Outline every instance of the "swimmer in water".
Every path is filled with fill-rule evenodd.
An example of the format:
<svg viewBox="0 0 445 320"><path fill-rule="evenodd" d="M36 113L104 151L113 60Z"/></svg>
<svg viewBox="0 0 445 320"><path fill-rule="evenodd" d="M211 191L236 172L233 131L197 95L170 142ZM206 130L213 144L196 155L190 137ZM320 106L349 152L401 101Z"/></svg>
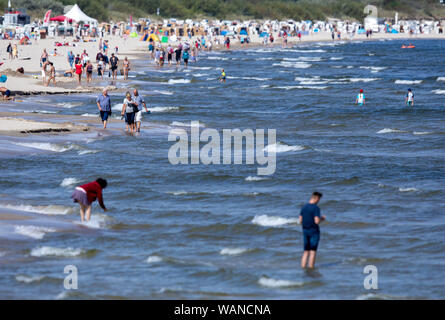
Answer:
<svg viewBox="0 0 445 320"><path fill-rule="evenodd" d="M414 104L414 95L412 91L413 90L409 88L405 99L405 102L407 106L413 106Z"/></svg>
<svg viewBox="0 0 445 320"><path fill-rule="evenodd" d="M221 75L218 80L221 82L224 82L225 84L226 80L226 74L223 68L222 70Z"/></svg>
<svg viewBox="0 0 445 320"><path fill-rule="evenodd" d="M360 106L361 106L365 105L366 101L363 89L360 89L360 91L358 95L357 94L356 103L357 104Z"/></svg>

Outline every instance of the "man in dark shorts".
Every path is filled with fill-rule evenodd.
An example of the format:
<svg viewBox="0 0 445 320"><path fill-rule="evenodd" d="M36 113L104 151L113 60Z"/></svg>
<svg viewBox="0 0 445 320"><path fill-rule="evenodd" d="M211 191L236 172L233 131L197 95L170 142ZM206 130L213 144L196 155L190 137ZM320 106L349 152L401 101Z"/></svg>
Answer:
<svg viewBox="0 0 445 320"><path fill-rule="evenodd" d="M103 124L103 128L106 129L108 117L111 116L112 111L111 108L111 101L106 88L104 88L102 94L99 95L96 101L98 107L100 111L100 116Z"/></svg>
<svg viewBox="0 0 445 320"><path fill-rule="evenodd" d="M314 192L311 197L309 203L303 206L300 213L299 221L302 226L304 245L304 252L301 261L301 267L305 269L308 261L308 268L314 268L316 255L317 250L320 237L320 233L319 224L327 218L320 215L320 209L317 205L321 198L322 194L318 192Z"/></svg>
<svg viewBox="0 0 445 320"><path fill-rule="evenodd" d="M112 57L110 59L110 63L113 79L116 80L117 75L118 63L119 59L116 57L114 53L112 53Z"/></svg>

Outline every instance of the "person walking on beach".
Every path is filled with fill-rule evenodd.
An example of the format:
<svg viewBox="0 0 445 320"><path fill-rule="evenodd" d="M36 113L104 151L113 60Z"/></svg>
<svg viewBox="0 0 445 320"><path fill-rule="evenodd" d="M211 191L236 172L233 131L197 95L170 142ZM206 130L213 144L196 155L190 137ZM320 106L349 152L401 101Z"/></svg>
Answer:
<svg viewBox="0 0 445 320"><path fill-rule="evenodd" d="M412 91L413 90L409 88L405 99L405 102L407 106L413 106L414 104L414 95Z"/></svg>
<svg viewBox="0 0 445 320"><path fill-rule="evenodd" d="M134 121L135 119L135 114L138 110L138 106L136 102L132 100L132 99L131 95L129 91L126 92L126 97L123 102L123 105L121 115L125 116L126 126L126 131L134 133L135 131Z"/></svg>
<svg viewBox="0 0 445 320"><path fill-rule="evenodd" d="M103 75L105 67L105 66L104 62L103 57L101 57L98 63L97 68L98 76L102 78L103 80Z"/></svg>
<svg viewBox="0 0 445 320"><path fill-rule="evenodd" d="M98 180L76 187L72 195L73 201L79 203L80 209L81 222L90 221L92 205L93 202L97 199L102 209L106 212L107 210L104 204L102 192L107 186L107 180L100 178L96 179Z"/></svg>
<svg viewBox="0 0 445 320"><path fill-rule="evenodd" d="M18 59L18 49L17 44L14 44L13 47L12 51L13 57L13 59Z"/></svg>
<svg viewBox="0 0 445 320"><path fill-rule="evenodd" d="M85 70L86 68L86 79L87 83L90 83L92 81L93 65L89 59L87 63Z"/></svg>
<svg viewBox="0 0 445 320"><path fill-rule="evenodd" d="M42 74L42 83L45 87L46 86L47 70L47 66L49 65L49 61L45 60L45 61L42 65L41 76Z"/></svg>
<svg viewBox="0 0 445 320"><path fill-rule="evenodd" d="M98 107L100 112L100 116L103 124L103 129L106 129L108 117L111 116L112 111L111 106L111 100L108 94L108 91L105 87L102 92L98 97L96 101Z"/></svg>
<svg viewBox="0 0 445 320"><path fill-rule="evenodd" d="M71 69L73 69L75 56L74 55L72 51L71 50L68 54L68 55L67 59Z"/></svg>
<svg viewBox="0 0 445 320"><path fill-rule="evenodd" d="M12 60L13 58L13 52L12 45L10 42L7 47L7 52L9 55L9 59Z"/></svg>
<svg viewBox="0 0 445 320"><path fill-rule="evenodd" d="M47 53L46 49L44 49L41 56L41 65L43 66L45 62L46 62L48 57L48 53Z"/></svg>
<svg viewBox="0 0 445 320"><path fill-rule="evenodd" d="M182 50L182 46L180 43L177 48L175 50L175 57L177 66L179 66L181 61Z"/></svg>
<svg viewBox="0 0 445 320"><path fill-rule="evenodd" d="M189 50L187 50L183 52L182 56L184 61L185 68L186 70L188 66L189 54Z"/></svg>
<svg viewBox="0 0 445 320"><path fill-rule="evenodd" d="M123 62L124 79L125 80L129 79L128 78L128 76L130 68L130 63L127 57L126 56Z"/></svg>
<svg viewBox="0 0 445 320"><path fill-rule="evenodd" d="M109 61L110 61L111 69L113 80L116 80L117 76L117 72L118 64L119 59L116 57L114 53L111 53L112 56Z"/></svg>
<svg viewBox="0 0 445 320"><path fill-rule="evenodd" d="M366 99L364 94L364 90L362 89L360 89L359 93L356 98L356 104L359 104L357 105L362 106L366 104Z"/></svg>
<svg viewBox="0 0 445 320"><path fill-rule="evenodd" d="M302 226L304 247L304 252L301 259L301 267L305 269L307 265L310 268L314 268L317 250L320 237L320 232L319 225L321 222L327 220L325 216L320 214L320 209L317 205L322 197L322 194L318 192L313 192L313 193L308 204L304 205L301 210L299 218L299 222Z"/></svg>
<svg viewBox="0 0 445 320"><path fill-rule="evenodd" d="M83 67L81 63L80 58L77 63L75 65L75 72L77 76L78 80L78 84L81 85L81 78L83 70Z"/></svg>
<svg viewBox="0 0 445 320"><path fill-rule="evenodd" d="M138 110L135 115L135 119L136 131L139 132L140 132L141 125L142 119L142 107L143 105L147 113L149 113L149 111L144 100L142 96L140 96L137 89L134 89L134 93L133 91L134 96L133 98L137 105Z"/></svg>
<svg viewBox="0 0 445 320"><path fill-rule="evenodd" d="M49 66L50 66L49 73L49 77L47 83L46 82L45 86L49 86L49 85L52 79L53 81L54 86L56 85L55 76L56 78L55 72L55 68L53 63L52 62L48 62Z"/></svg>

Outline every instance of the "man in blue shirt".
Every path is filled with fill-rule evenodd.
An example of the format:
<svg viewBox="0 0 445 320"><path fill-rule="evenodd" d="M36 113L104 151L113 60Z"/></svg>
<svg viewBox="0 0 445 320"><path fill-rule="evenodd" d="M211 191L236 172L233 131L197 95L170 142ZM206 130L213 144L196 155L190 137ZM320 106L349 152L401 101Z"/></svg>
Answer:
<svg viewBox="0 0 445 320"><path fill-rule="evenodd" d="M327 218L320 215L320 209L317 205L321 198L322 194L318 192L314 192L311 197L309 203L303 206L300 213L299 221L302 226L304 245L304 252L301 261L301 267L305 269L308 262L308 268L314 268L317 248L320 237L320 233L319 224Z"/></svg>
<svg viewBox="0 0 445 320"><path fill-rule="evenodd" d="M104 88L102 94L99 95L96 101L100 112L101 119L103 124L103 128L106 129L108 117L111 116L112 111L111 110L111 100L109 96L106 88Z"/></svg>

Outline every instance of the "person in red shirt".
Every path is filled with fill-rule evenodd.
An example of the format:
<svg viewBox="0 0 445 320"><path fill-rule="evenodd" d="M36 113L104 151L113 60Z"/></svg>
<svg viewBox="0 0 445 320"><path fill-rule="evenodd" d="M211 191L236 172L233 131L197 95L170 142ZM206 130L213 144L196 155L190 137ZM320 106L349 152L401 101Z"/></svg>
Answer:
<svg viewBox="0 0 445 320"><path fill-rule="evenodd" d="M80 61L80 59L75 65L75 72L78 78L78 82L80 86L81 84L81 76L83 72L83 66Z"/></svg>
<svg viewBox="0 0 445 320"><path fill-rule="evenodd" d="M100 178L96 179L98 180L76 187L72 195L73 201L79 203L80 207L80 214L82 223L85 219L88 222L90 219L91 213L92 203L97 199L100 205L104 211L108 211L107 210L103 202L102 190L106 188L107 184L107 180Z"/></svg>

